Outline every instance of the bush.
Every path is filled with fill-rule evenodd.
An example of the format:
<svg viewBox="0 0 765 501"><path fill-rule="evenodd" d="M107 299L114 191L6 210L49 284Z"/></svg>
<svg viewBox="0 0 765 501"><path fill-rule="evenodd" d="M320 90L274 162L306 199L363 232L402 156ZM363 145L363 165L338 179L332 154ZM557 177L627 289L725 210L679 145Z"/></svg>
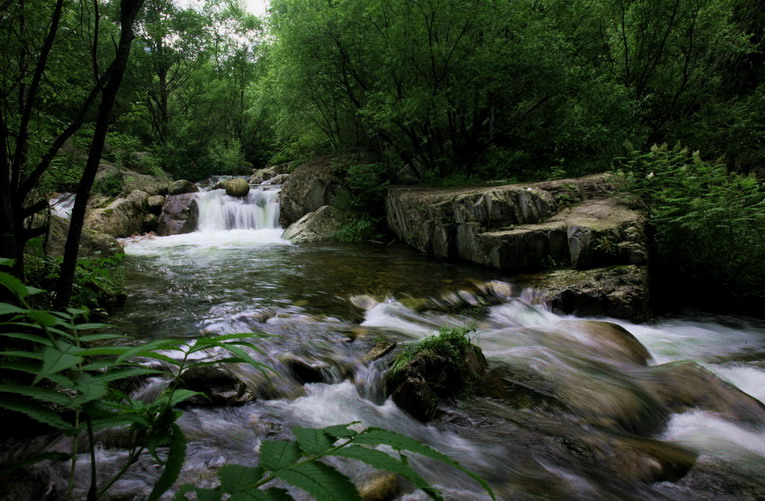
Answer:
<svg viewBox="0 0 765 501"><path fill-rule="evenodd" d="M108 197L117 197L121 194L125 184L125 180L122 172L118 171L114 171L116 172L97 178L94 183L91 192L94 193L104 195Z"/></svg>
<svg viewBox="0 0 765 501"><path fill-rule="evenodd" d="M666 277L664 285L674 290L680 289L695 299L716 299L719 292L735 301L756 304L765 298L765 191L756 177L730 174L722 163L705 161L699 154L677 146L670 148L666 145L655 146L647 153L634 152L618 161L624 181L623 187L629 198L647 210L655 241L659 276ZM707 298L698 297L699 292Z"/></svg>

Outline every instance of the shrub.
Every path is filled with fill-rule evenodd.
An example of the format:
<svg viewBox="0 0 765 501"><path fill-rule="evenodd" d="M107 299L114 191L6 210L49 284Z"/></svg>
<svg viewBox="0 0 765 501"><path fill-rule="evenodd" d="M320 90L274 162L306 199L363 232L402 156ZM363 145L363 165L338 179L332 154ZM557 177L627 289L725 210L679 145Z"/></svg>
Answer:
<svg viewBox="0 0 765 501"><path fill-rule="evenodd" d="M695 290L708 295L709 291L721 291L735 301L761 301L765 296L765 191L756 177L731 174L721 162L704 161L699 154L677 146L670 148L665 144L652 147L648 153L633 152L618 162L623 180L623 188L630 200L647 210L654 237L660 274L668 278L666 285L675 288L680 287L691 295Z"/></svg>

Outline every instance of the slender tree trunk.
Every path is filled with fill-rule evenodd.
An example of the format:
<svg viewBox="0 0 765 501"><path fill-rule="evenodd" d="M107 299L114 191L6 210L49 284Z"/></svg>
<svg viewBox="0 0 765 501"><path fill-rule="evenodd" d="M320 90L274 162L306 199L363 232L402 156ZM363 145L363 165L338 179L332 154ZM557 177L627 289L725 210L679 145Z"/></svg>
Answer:
<svg viewBox="0 0 765 501"><path fill-rule="evenodd" d="M103 89L94 132L84 172L77 189L75 204L72 213L59 282L56 289L55 305L60 308L67 306L71 298L72 289L80 240L88 197L97 172L115 100L126 69L131 46L134 37L133 26L135 19L145 0L122 0L120 11L121 34L114 62L112 67L113 71Z"/></svg>

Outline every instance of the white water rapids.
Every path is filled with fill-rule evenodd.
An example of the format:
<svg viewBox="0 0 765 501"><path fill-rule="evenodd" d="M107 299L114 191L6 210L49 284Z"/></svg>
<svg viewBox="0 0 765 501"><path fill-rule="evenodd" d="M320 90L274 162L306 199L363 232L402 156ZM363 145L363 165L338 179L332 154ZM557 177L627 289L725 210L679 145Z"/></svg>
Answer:
<svg viewBox="0 0 765 501"><path fill-rule="evenodd" d="M481 268L428 261L411 250L396 246L320 244L297 246L280 238L277 188L257 187L243 200L226 196L221 189L199 194L200 218L198 232L128 243L126 269L130 299L112 320L118 331L147 338L262 331L275 336L259 343L265 354L256 356L280 373L260 398L239 407L188 408L180 422L190 442L181 482L215 486L217 469L226 463L257 464L257 450L262 440L287 439L293 426L324 426L359 421L365 426L382 426L430 444L488 479L502 499L757 499L765 480L765 428L697 408L672 414L647 439L686 447L699 455L696 464L684 478L656 483L627 479L631 459L612 444L637 438L597 415L587 415L570 408L510 408L501 400L491 397L442 403L442 416L428 425L413 419L384 396L383 376L388 359L362 364L364 354L381 339L405 344L433 334L439 327L476 325L475 343L481 347L491 367L519 367L573 393L579 390L609 406L608 391L640 391L650 368L631 369L607 363L586 331L562 330L560 322L574 319L523 299L517 290L495 301L494 305L447 309L422 307L429 299L451 297L475 283L507 278ZM765 325L742 319L712 316L706 319L669 319L647 326L610 319L629 330L650 352L652 366L692 359L760 401L765 400ZM453 500L489 499L476 484L449 467L412 458L414 466ZM148 457L112 488L119 499L143 499L157 476ZM345 461L335 464L358 483L374 476L372 469ZM99 451L102 471L117 470L125 452L106 448ZM321 381L306 383L293 374L296 358L318 369ZM236 373L256 386L265 384L255 372L241 366ZM423 500L425 495L405 488L398 499ZM81 456L82 479L87 478L88 457ZM624 478L609 466L624 461Z"/></svg>

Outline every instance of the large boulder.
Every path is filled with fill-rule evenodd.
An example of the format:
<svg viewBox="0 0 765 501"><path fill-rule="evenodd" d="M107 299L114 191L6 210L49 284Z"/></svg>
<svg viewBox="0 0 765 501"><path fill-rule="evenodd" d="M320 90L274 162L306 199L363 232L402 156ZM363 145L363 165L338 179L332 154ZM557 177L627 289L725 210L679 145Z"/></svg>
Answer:
<svg viewBox="0 0 765 501"><path fill-rule="evenodd" d="M239 377L230 371L223 363L219 365L194 365L184 371L178 383L178 387L202 393L185 401L184 405L199 406L225 406L240 405L253 400L257 397Z"/></svg>
<svg viewBox="0 0 765 501"><path fill-rule="evenodd" d="M197 226L199 214L199 209L196 193L187 193L185 194L168 196L159 219L156 231L157 236L166 236L193 232Z"/></svg>
<svg viewBox="0 0 765 501"><path fill-rule="evenodd" d="M591 176L584 178L532 184L450 190L404 187L391 187L386 197L387 224L400 239L424 253L444 258L459 258L506 271L526 271L561 266L585 269L613 264L646 264L647 248L644 232L645 218L643 214L626 206L614 197L606 197L608 182L606 176Z"/></svg>
<svg viewBox="0 0 765 501"><path fill-rule="evenodd" d="M162 211L164 205L166 201L166 197L162 195L154 195L147 198L147 207L150 213L159 215Z"/></svg>
<svg viewBox="0 0 765 501"><path fill-rule="evenodd" d="M194 184L187 180L177 180L170 185L168 189L168 195L178 195L190 193L195 193L199 191L199 188Z"/></svg>
<svg viewBox="0 0 765 501"><path fill-rule="evenodd" d="M650 317L649 279L646 266L624 265L583 270L561 269L530 275L521 275L518 279L518 286L534 291L534 301L550 305L556 310L568 314L575 314L579 316L605 316L624 319L636 322L646 322Z"/></svg>
<svg viewBox="0 0 765 501"><path fill-rule="evenodd" d="M256 185L269 181L277 176L288 175L292 163L290 162L274 165L261 169L254 170L248 181L249 184ZM279 183L268 183L271 184L281 184Z"/></svg>
<svg viewBox="0 0 765 501"><path fill-rule="evenodd" d="M594 356L621 364L629 364L645 366L652 358L646 347L633 335L624 328L611 322L588 320L562 320L556 325L557 329L567 332L576 342L580 343L589 356Z"/></svg>
<svg viewBox="0 0 765 501"><path fill-rule="evenodd" d="M134 190L124 198L119 198L111 202L105 207L89 209L85 216L84 226L89 229L101 233L105 233L119 238L139 234L143 231L143 221L147 211L147 201L148 195L144 191Z"/></svg>
<svg viewBox="0 0 765 501"><path fill-rule="evenodd" d="M453 337L445 338L441 335L437 342L424 345L412 356L409 352L404 352L393 361L393 367L387 374L386 391L396 404L415 418L425 422L433 418L437 409L438 400L456 396L470 387L479 383L487 368L487 362L480 349L474 345L460 341Z"/></svg>
<svg viewBox="0 0 765 501"><path fill-rule="evenodd" d="M84 228L81 234L79 252L80 257L100 256L98 257L110 257L117 254L122 253L122 247L118 241L111 235ZM46 255L57 257L63 256L66 241L68 234L70 220L53 215L51 215L49 225L48 235L45 250Z"/></svg>
<svg viewBox="0 0 765 501"><path fill-rule="evenodd" d="M223 186L225 190L227 195L235 197L243 197L247 196L250 190L250 186L246 180L241 178L232 178L225 181Z"/></svg>
<svg viewBox="0 0 765 501"><path fill-rule="evenodd" d="M681 413L693 409L702 409L719 415L734 422L743 422L759 428L765 427L765 405L693 361L679 361L652 367L647 384L662 401L674 412Z"/></svg>
<svg viewBox="0 0 765 501"><path fill-rule="evenodd" d="M333 157L320 157L298 167L294 171L284 182L280 196L280 222L283 227L287 227L305 215L318 209L323 206L330 204L342 187L342 174L343 170L342 163Z"/></svg>
<svg viewBox="0 0 765 501"><path fill-rule="evenodd" d="M138 190L146 192L149 196L168 194L170 183L169 179L139 173L132 171L126 171L123 173L124 179L124 186L123 191L130 192L134 190Z"/></svg>
<svg viewBox="0 0 765 501"><path fill-rule="evenodd" d="M341 224L337 210L330 206L324 206L304 216L294 223L283 233L282 238L298 243L325 241L333 239L335 234L340 229Z"/></svg>

